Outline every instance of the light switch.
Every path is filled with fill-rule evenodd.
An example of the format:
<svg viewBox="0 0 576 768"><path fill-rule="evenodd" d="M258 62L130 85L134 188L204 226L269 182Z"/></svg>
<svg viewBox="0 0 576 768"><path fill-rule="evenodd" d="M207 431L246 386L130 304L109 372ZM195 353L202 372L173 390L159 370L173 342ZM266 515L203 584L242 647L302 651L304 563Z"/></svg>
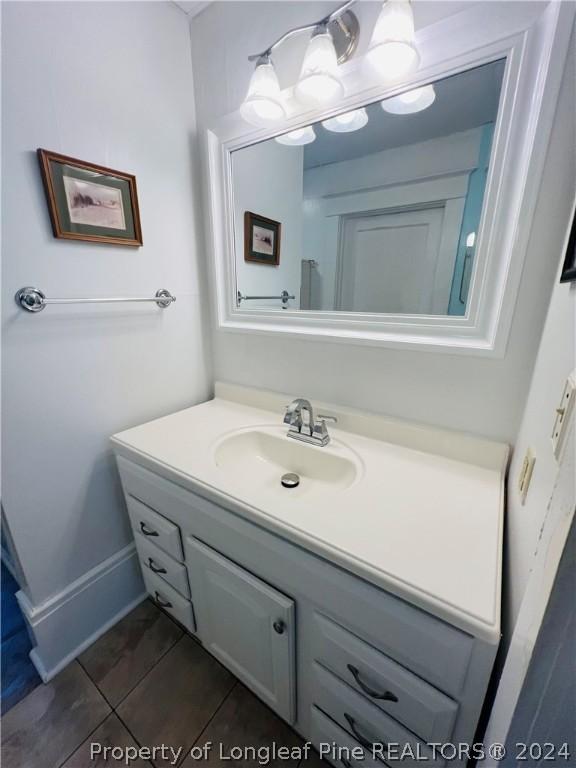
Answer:
<svg viewBox="0 0 576 768"><path fill-rule="evenodd" d="M551 437L554 456L558 460L562 450L565 436L568 432L572 410L576 396L576 381L575 374L571 374L566 381L561 398L556 411L553 429Z"/></svg>
<svg viewBox="0 0 576 768"><path fill-rule="evenodd" d="M518 489L520 496L522 506L525 504L526 498L531 480L535 463L535 459L530 448L528 448L525 455L519 477L518 484Z"/></svg>

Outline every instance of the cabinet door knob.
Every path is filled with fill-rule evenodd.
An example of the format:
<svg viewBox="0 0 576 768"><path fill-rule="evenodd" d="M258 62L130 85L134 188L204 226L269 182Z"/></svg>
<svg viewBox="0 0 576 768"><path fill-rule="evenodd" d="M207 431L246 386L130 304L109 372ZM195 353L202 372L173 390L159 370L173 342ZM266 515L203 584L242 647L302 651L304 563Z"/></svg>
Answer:
<svg viewBox="0 0 576 768"><path fill-rule="evenodd" d="M283 634L285 630L286 626L283 620L277 620L273 623L273 627L277 634Z"/></svg>
<svg viewBox="0 0 576 768"><path fill-rule="evenodd" d="M159 536L158 532L149 529L143 521L140 521L140 528L142 533L146 536L150 536L155 537Z"/></svg>
<svg viewBox="0 0 576 768"><path fill-rule="evenodd" d="M373 689L361 680L359 670L354 666L348 663L347 667L353 676L358 685L365 694L375 699L394 702L398 702L398 697L390 691L379 692Z"/></svg>

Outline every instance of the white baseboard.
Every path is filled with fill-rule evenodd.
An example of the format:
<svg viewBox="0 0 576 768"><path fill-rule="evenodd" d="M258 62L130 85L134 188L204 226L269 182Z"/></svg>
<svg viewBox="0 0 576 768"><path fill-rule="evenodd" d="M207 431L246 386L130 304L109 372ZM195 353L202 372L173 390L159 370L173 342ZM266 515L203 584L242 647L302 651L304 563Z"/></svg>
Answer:
<svg viewBox="0 0 576 768"><path fill-rule="evenodd" d="M133 543L88 572L61 591L39 605L33 605L23 591L17 592L17 598L32 635L35 645L30 657L43 681L47 682L135 607L146 597L135 547Z"/></svg>
<svg viewBox="0 0 576 768"><path fill-rule="evenodd" d="M38 652L36 647L28 654L44 684L48 682L63 669L111 628L147 598L148 594L144 592L111 619L98 630L96 631L53 667L48 670L44 667L44 663Z"/></svg>

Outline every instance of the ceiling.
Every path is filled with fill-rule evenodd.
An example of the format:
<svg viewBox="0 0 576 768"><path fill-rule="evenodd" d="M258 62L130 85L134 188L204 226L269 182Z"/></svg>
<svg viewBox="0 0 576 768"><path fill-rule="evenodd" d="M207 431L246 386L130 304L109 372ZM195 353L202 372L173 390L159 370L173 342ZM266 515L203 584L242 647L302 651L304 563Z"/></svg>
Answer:
<svg viewBox="0 0 576 768"><path fill-rule="evenodd" d="M412 0L413 4L416 30L421 29L437 22L447 16L453 15L468 7L473 0L435 0L431 2L427 0ZM372 29L381 7L381 1L369 2L364 1L361 5L357 3L354 10L362 25L366 25L367 29ZM209 5L211 4L211 0L171 0L191 18L195 17ZM302 24L310 20L303 15ZM285 0L285 5L289 2L294 2L294 0ZM270 13L271 9L266 7L265 12ZM305 5L301 1L299 5Z"/></svg>
<svg viewBox="0 0 576 768"><path fill-rule="evenodd" d="M186 14L192 18L200 13L206 7L211 3L208 1L184 0L173 0L174 3L183 10Z"/></svg>
<svg viewBox="0 0 576 768"><path fill-rule="evenodd" d="M367 107L369 122L362 129L349 133L336 133L328 131L319 124L315 124L316 140L304 148L304 167L309 168L373 154L380 151L444 136L476 127L496 120L505 61L501 60L444 79L435 83L436 101L424 111L407 115L396 115L385 112L378 102Z"/></svg>

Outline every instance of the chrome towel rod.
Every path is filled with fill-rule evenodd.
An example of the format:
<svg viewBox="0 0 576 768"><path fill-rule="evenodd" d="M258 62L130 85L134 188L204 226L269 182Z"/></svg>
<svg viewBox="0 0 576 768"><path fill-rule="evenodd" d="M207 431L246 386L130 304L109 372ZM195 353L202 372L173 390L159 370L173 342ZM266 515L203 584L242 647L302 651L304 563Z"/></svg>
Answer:
<svg viewBox="0 0 576 768"><path fill-rule="evenodd" d="M237 293L237 305L240 306L242 301L251 300L281 300L284 308L286 308L289 300L294 300L295 296L289 294L287 290L283 290L281 295L271 296L251 296L242 294L239 290Z"/></svg>
<svg viewBox="0 0 576 768"><path fill-rule="evenodd" d="M30 312L38 312L44 309L46 305L51 304L103 303L136 302L155 302L158 307L165 308L176 301L176 297L171 294L167 289L159 289L153 297L86 298L47 298L42 291L34 287L23 287L15 294L15 301L21 308Z"/></svg>

